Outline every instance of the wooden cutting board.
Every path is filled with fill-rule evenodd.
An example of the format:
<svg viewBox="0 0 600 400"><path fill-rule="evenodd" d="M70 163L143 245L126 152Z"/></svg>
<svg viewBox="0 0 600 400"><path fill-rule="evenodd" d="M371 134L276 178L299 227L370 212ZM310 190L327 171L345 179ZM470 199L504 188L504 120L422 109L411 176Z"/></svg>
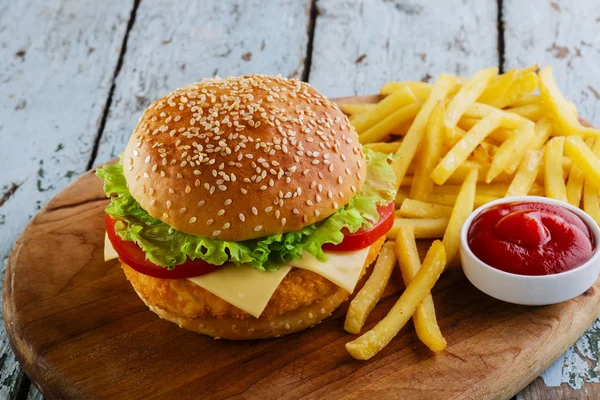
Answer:
<svg viewBox="0 0 600 400"><path fill-rule="evenodd" d="M7 265L3 295L4 318L11 345L28 376L48 399L132 399L136 398L205 399L232 397L270 399L294 398L461 399L508 399L535 378L584 333L600 312L600 281L578 298L561 304L543 307L527 307L508 304L490 298L473 287L457 269L446 272L433 290L434 299L441 329L449 343L446 350L436 356L419 342L410 323L381 353L369 361L358 361L351 358L343 345L355 337L343 330L345 306L315 328L278 339L237 342L214 339L183 330L171 323L160 319L146 308L127 282L117 261L103 262L104 208L107 203L100 180L89 171L52 199L32 220L16 243ZM382 300L367 321L367 329L383 318L396 300L401 286L395 275ZM337 99L348 103L377 97Z"/></svg>

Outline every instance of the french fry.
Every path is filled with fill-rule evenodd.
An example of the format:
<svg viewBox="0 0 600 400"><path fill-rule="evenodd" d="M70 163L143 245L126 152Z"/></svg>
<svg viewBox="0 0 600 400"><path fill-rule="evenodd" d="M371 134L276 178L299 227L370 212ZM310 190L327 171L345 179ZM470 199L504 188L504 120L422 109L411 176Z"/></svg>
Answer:
<svg viewBox="0 0 600 400"><path fill-rule="evenodd" d="M408 87L405 87L397 91L386 97L374 106L371 110L351 117L350 120L351 124L359 135L366 131L377 124L386 119L399 109L412 104L418 99L416 97Z"/></svg>
<svg viewBox="0 0 600 400"><path fill-rule="evenodd" d="M550 137L552 132L552 121L547 117L545 117L536 122L534 130L536 135L530 144L530 149L538 150L543 148L543 147Z"/></svg>
<svg viewBox="0 0 600 400"><path fill-rule="evenodd" d="M482 94L493 76L497 75L499 69L495 68L486 68L479 71L461 87L447 107L446 116L446 125L448 129L452 129L465 112Z"/></svg>
<svg viewBox="0 0 600 400"><path fill-rule="evenodd" d="M528 195L536 179L540 165L543 156L543 152L539 150L535 150L533 151L529 151L525 156L519 167L515 176L505 194L506 197L513 196L523 196Z"/></svg>
<svg viewBox="0 0 600 400"><path fill-rule="evenodd" d="M600 224L600 210L599 191L597 186L585 179L584 187L583 192L583 207L584 211L588 213L596 222L596 223ZM597 138L594 143L592 150L596 156L600 156L600 138Z"/></svg>
<svg viewBox="0 0 600 400"><path fill-rule="evenodd" d="M504 197L509 187L509 183L493 183L491 184L478 184L476 190L476 195L491 196L500 197ZM463 181L460 185L445 185L436 187L433 194L437 194L457 196L462 186ZM532 187L532 191L536 194L543 194L543 187L536 184Z"/></svg>
<svg viewBox="0 0 600 400"><path fill-rule="evenodd" d="M473 152L469 159L471 159L481 164L490 164L492 161L493 157L489 153L484 146L480 145L478 145Z"/></svg>
<svg viewBox="0 0 600 400"><path fill-rule="evenodd" d="M540 104L541 102L541 98L539 95L535 94L527 94L509 105L509 107L519 107L532 104Z"/></svg>
<svg viewBox="0 0 600 400"><path fill-rule="evenodd" d="M391 230L387 232L387 236L390 240L395 238L399 229L404 226L411 227L414 231L415 237L419 239L430 239L443 237L445 231L448 225L449 218L431 218L415 219L395 218L394 224Z"/></svg>
<svg viewBox="0 0 600 400"><path fill-rule="evenodd" d="M578 121L577 116L573 114L571 106L560 91L554 79L551 66L546 66L539 71L540 89L541 98L562 135L599 136L600 130L584 127Z"/></svg>
<svg viewBox="0 0 600 400"><path fill-rule="evenodd" d="M582 138L578 136L570 136L566 138L564 150L566 155L572 159L573 163L577 165L584 172L586 184L600 189L600 160L596 154L584 143Z"/></svg>
<svg viewBox="0 0 600 400"><path fill-rule="evenodd" d="M447 345L446 341L442 335L436 318L433 300L431 293L427 293L424 299L417 307L413 316L413 320L417 335L422 342L431 350L435 352L442 351ZM421 267L419 256L414 235L414 233L411 228L405 227L400 229L395 244L395 249L405 286L408 287Z"/></svg>
<svg viewBox="0 0 600 400"><path fill-rule="evenodd" d="M396 127L391 130L390 135L397 136L405 136L413 122L414 118L412 118L400 124Z"/></svg>
<svg viewBox="0 0 600 400"><path fill-rule="evenodd" d="M403 201L408 198L409 190L409 189L404 187L400 187L394 200L396 208L400 208Z"/></svg>
<svg viewBox="0 0 600 400"><path fill-rule="evenodd" d="M349 306L345 321L344 328L348 333L359 334L367 318L380 299L387 285L397 260L394 248L394 242L387 241L382 248L370 276L365 284L351 302Z"/></svg>
<svg viewBox="0 0 600 400"><path fill-rule="evenodd" d="M464 117L481 119L493 112L498 110L497 108L486 104L477 102L470 105L467 109L463 115Z"/></svg>
<svg viewBox="0 0 600 400"><path fill-rule="evenodd" d="M565 137L555 137L550 139L546 145L544 164L544 173L546 196L548 197L567 202L567 196L565 183L563 177L563 171L562 164L563 152L565 141Z"/></svg>
<svg viewBox="0 0 600 400"><path fill-rule="evenodd" d="M494 130L499 126L503 119L502 113L498 112L494 112L483 119L475 126L449 151L435 168L430 175L434 182L441 186L453 173L468 157L479 144Z"/></svg>
<svg viewBox="0 0 600 400"><path fill-rule="evenodd" d="M495 77L490 83L479 99L480 102L487 103L492 100L501 97L506 92L513 82L517 75L517 70L514 68L505 73Z"/></svg>
<svg viewBox="0 0 600 400"><path fill-rule="evenodd" d="M409 130L405 136L400 147L396 153L399 157L394 160L391 165L396 174L397 181L397 185L399 185L407 171L409 166L414 158L424 133L425 128L431 112L439 100L443 100L446 95L455 84L456 79L453 76L442 74L438 79L434 85L429 96L421 108Z"/></svg>
<svg viewBox="0 0 600 400"><path fill-rule="evenodd" d="M483 102L498 108L504 108L538 88L538 77L535 72L527 69L525 69L518 72L516 77L509 87L501 96L494 98L489 101L478 100Z"/></svg>
<svg viewBox="0 0 600 400"><path fill-rule="evenodd" d="M420 154L416 162L415 173L409 197L418 200L424 200L432 191L434 184L429 175L441 157L443 140L445 128L445 111L443 101L439 101L434 107L429 117L425 130L426 130L423 144L421 146Z"/></svg>
<svg viewBox="0 0 600 400"><path fill-rule="evenodd" d="M485 165L477 163L473 161L465 161L448 179L445 184L454 185L461 185L472 167L475 167L479 169L478 182L485 182L485 178L489 169L489 164ZM496 183L510 183L513 177L503 172L493 181Z"/></svg>
<svg viewBox="0 0 600 400"><path fill-rule="evenodd" d="M530 104L517 107L507 108L505 110L506 112L510 112L521 116L531 121L536 122L540 120L546 113L546 111L542 104L538 103L533 103L535 104Z"/></svg>
<svg viewBox="0 0 600 400"><path fill-rule="evenodd" d="M524 154L527 150L529 144L533 139L535 135L533 123L529 122L521 125L515 130L515 134L512 136L501 145L492 162L486 178L486 183L490 183L500 172L505 171L509 174L514 174L520 163Z"/></svg>
<svg viewBox="0 0 600 400"><path fill-rule="evenodd" d="M453 194L433 193L428 200L428 202L435 204L447 206L454 206L456 202L457 195ZM489 202L497 200L504 196L498 196L486 194L475 194L475 207L478 207Z"/></svg>
<svg viewBox="0 0 600 400"><path fill-rule="evenodd" d="M568 202L575 207L579 207L581 203L582 194L584 182L584 174L577 164L573 164L569 172L568 179L566 187L567 195Z"/></svg>
<svg viewBox="0 0 600 400"><path fill-rule="evenodd" d="M466 133L464 130L457 126L456 126L452 129L446 129L444 132L444 145L450 147L450 148L454 146Z"/></svg>
<svg viewBox="0 0 600 400"><path fill-rule="evenodd" d="M473 210L476 191L478 169L472 169L466 178L457 196L456 202L448 223L448 225L442 241L446 250L447 260L448 264L451 264L456 256L460 247L460 231L464 222L468 216Z"/></svg>
<svg viewBox="0 0 600 400"><path fill-rule="evenodd" d="M374 142L366 144L366 147L370 148L370 149L378 152L389 153L395 153L397 149L398 149L401 143L401 141L396 141L394 142Z"/></svg>
<svg viewBox="0 0 600 400"><path fill-rule="evenodd" d="M402 203L401 207L396 213L397 216L407 218L428 218L432 219L439 218L450 218L453 208L448 206L444 206L406 198Z"/></svg>
<svg viewBox="0 0 600 400"><path fill-rule="evenodd" d="M414 118L419 112L423 104L419 99L411 104L405 106L395 111L359 135L359 141L363 144L380 141L394 129L403 123Z"/></svg>
<svg viewBox="0 0 600 400"><path fill-rule="evenodd" d="M369 111L373 109L376 105L377 104L365 103L349 103L347 104L340 104L339 106L342 111L346 114L351 115L361 114L367 111Z"/></svg>
<svg viewBox="0 0 600 400"><path fill-rule="evenodd" d="M404 87L408 87L417 97L422 100L426 100L429 96L432 89L432 85L424 82L412 81L406 81L404 82L389 82L383 85L380 90L380 95L389 95L399 90Z"/></svg>
<svg viewBox="0 0 600 400"><path fill-rule="evenodd" d="M401 186L402 187L408 187L412 186L413 182L413 176L405 176L402 181Z"/></svg>
<svg viewBox="0 0 600 400"><path fill-rule="evenodd" d="M459 127L463 130L465 131L469 131L471 129L481 121L481 119L472 117L463 116L458 122L457 125Z"/></svg>
<svg viewBox="0 0 600 400"><path fill-rule="evenodd" d="M352 357L361 360L370 359L386 346L397 334L408 321L433 287L444 269L446 262L444 247L440 241L434 241L425 258L421 267L410 284L406 288L396 303L385 318L380 321L376 326L356 339L346 344L346 348Z"/></svg>

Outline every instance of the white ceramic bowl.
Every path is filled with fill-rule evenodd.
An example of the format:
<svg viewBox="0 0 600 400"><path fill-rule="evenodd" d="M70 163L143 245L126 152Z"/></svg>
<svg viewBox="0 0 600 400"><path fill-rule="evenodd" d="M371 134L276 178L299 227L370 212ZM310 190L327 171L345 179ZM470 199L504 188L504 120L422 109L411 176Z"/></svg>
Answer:
<svg viewBox="0 0 600 400"><path fill-rule="evenodd" d="M583 293L593 285L600 273L600 229L595 221L585 212L569 204L557 200L534 196L515 196L501 199L485 204L474 211L466 220L461 230L460 236L461 242L460 254L462 267L467 278L476 287L483 292L497 299L512 303L524 305L544 305L553 304L569 300ZM596 248L591 258L581 266L568 271L556 274L540 276L529 276L510 273L496 269L478 259L469 248L467 238L469 229L474 218L490 207L499 204L525 201L545 203L562 207L575 213L589 226L595 241Z"/></svg>

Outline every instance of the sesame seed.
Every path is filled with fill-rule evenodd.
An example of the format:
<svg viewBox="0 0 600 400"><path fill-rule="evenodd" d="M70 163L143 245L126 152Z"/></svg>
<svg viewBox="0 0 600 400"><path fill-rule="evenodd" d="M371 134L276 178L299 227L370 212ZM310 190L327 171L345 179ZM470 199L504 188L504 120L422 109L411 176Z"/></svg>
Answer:
<svg viewBox="0 0 600 400"><path fill-rule="evenodd" d="M210 219L206 221L207 226L208 225L212 225L214 223L214 219Z"/></svg>
<svg viewBox="0 0 600 400"><path fill-rule="evenodd" d="M216 230L211 234L214 236L219 236L221 232L220 230Z"/></svg>
<svg viewBox="0 0 600 400"><path fill-rule="evenodd" d="M281 224L284 225L286 224L286 218L282 218L281 220Z"/></svg>
<svg viewBox="0 0 600 400"><path fill-rule="evenodd" d="M252 207L252 208L251 210L254 215L258 215L258 211L256 207Z"/></svg>
<svg viewBox="0 0 600 400"><path fill-rule="evenodd" d="M223 225L223 229L225 230L228 229L231 225L230 223L226 223Z"/></svg>
<svg viewBox="0 0 600 400"><path fill-rule="evenodd" d="M189 219L188 223L195 223L197 220L197 218L195 217L193 217Z"/></svg>
<svg viewBox="0 0 600 400"><path fill-rule="evenodd" d="M240 213L239 216L240 221L245 222L245 218L244 214Z"/></svg>
<svg viewBox="0 0 600 400"><path fill-rule="evenodd" d="M224 203L225 206L229 206L232 202L232 201L231 199L227 199Z"/></svg>
<svg viewBox="0 0 600 400"><path fill-rule="evenodd" d="M167 200L166 202L166 206L169 210L171 208L172 202L169 200Z"/></svg>
<svg viewBox="0 0 600 400"><path fill-rule="evenodd" d="M257 232L261 230L262 228L262 226L258 225L260 226L256 226L254 229L255 232Z"/></svg>
<svg viewBox="0 0 600 400"><path fill-rule="evenodd" d="M320 211L315 209L314 212L315 216L318 217L320 215Z"/></svg>
<svg viewBox="0 0 600 400"><path fill-rule="evenodd" d="M200 200L197 205L199 206L197 207L203 207L205 204L206 203L205 200Z"/></svg>

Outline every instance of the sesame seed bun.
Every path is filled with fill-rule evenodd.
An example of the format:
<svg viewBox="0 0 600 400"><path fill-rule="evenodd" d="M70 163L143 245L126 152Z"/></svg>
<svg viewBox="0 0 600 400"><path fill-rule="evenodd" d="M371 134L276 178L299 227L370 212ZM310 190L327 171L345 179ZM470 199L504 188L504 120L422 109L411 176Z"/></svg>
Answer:
<svg viewBox="0 0 600 400"><path fill-rule="evenodd" d="M346 204L361 190L366 174L366 165L357 134L339 108L306 83L274 76L252 75L222 79L208 79L185 86L156 101L144 112L124 152L124 172L131 194L149 214L185 233L224 240L240 241L298 230L325 218Z"/></svg>
<svg viewBox="0 0 600 400"><path fill-rule="evenodd" d="M175 323L183 328L214 337L237 340L278 337L305 329L319 323L333 312L350 296L348 292L319 275L310 271L295 268L290 271L278 287L260 317L256 318L233 306L199 286L185 279L168 280L151 277L137 272L122 261L124 272L137 294L151 310L162 318ZM376 259L386 238L382 237L371 246L363 268L363 279L368 268Z"/></svg>

